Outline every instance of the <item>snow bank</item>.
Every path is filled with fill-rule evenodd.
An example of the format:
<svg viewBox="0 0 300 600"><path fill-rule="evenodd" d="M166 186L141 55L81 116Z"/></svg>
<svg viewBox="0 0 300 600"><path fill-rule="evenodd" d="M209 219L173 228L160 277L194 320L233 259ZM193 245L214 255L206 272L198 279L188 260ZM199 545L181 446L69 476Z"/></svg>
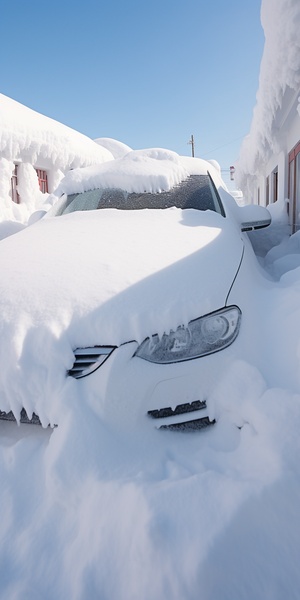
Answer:
<svg viewBox="0 0 300 600"><path fill-rule="evenodd" d="M8 425L0 423L1 446L0 463L2 517L0 527L1 594L8 600L22 600L26 598L73 598L79 600L105 598L113 600L151 599L190 600L221 598L225 600L264 600L267 592L272 599L285 597L296 600L300 583L298 564L300 531L299 520L299 457L300 396L283 389L268 387L258 369L239 360L220 383L216 401L222 401L223 412L216 427L200 434L190 435L141 430L122 434L96 417L74 385L70 386L68 409L59 427L53 431L28 431L24 425L13 432Z"/></svg>
<svg viewBox="0 0 300 600"><path fill-rule="evenodd" d="M271 225L265 229L260 231L254 231L248 234L256 254L260 258L264 258L270 249L280 244L284 240L288 240L290 237L290 229L287 210L286 209L286 201L279 198L277 202L267 205L272 218Z"/></svg>

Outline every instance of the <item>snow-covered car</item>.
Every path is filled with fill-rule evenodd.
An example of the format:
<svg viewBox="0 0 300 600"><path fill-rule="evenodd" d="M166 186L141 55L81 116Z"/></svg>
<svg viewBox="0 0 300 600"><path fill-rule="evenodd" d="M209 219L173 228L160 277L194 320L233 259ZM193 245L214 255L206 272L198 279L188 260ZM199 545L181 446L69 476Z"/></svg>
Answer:
<svg viewBox="0 0 300 600"><path fill-rule="evenodd" d="M57 193L63 194L44 218L16 235L2 241L0 247L0 358L0 417L59 425L60 415L76 395L91 407L99 417L130 426L141 420L158 428L201 428L214 422L213 392L221 374L239 354L239 336L249 336L249 346L253 337L253 309L249 292L258 271L251 247L243 232L268 226L271 217L267 210L257 206L238 207L226 189L215 163L179 156L172 152L154 149L131 152L122 158L91 168L74 170L67 175Z"/></svg>

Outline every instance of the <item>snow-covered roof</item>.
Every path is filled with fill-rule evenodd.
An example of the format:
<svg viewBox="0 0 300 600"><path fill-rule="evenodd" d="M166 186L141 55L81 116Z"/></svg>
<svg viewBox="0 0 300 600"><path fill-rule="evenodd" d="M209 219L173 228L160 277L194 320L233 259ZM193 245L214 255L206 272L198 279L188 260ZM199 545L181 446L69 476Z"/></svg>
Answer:
<svg viewBox="0 0 300 600"><path fill-rule="evenodd" d="M0 93L0 156L9 160L20 160L44 167L52 167L62 169L98 164L113 158L112 154L105 148L96 143L91 139L67 126L60 123L33 110Z"/></svg>
<svg viewBox="0 0 300 600"><path fill-rule="evenodd" d="M265 35L265 45L260 69L259 86L257 94L257 103L254 109L253 118L249 135L244 139L241 150L236 172L238 182L243 188L243 181L245 177L257 174L259 168L266 164L271 155L278 152L280 141L280 129L283 103L294 98L299 102L297 91L300 91L300 39L299 35L300 23L300 5L299 0L262 0L261 15L261 20Z"/></svg>

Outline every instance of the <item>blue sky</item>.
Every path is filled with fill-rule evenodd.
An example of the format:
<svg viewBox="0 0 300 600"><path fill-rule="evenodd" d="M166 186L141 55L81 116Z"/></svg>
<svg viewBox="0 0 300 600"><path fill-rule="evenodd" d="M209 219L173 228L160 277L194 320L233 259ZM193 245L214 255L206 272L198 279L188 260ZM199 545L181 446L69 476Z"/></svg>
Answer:
<svg viewBox="0 0 300 600"><path fill-rule="evenodd" d="M213 2L197 0L153 0L149 2L112 0L108 2L89 0L83 2L30 0L2 3L0 27L1 69L1 92L12 98L93 138L110 137L120 140L135 149L156 146L169 148L181 154L188 154L192 151L187 141L194 135L196 156L217 159L225 170L236 161L243 136L249 132L255 103L264 38L260 22L261 0L217 0Z"/></svg>

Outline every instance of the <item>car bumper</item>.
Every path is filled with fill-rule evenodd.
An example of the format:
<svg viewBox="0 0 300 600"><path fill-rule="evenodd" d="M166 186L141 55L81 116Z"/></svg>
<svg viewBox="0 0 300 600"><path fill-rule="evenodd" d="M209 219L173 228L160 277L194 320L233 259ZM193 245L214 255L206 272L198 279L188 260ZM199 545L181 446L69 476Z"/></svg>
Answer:
<svg viewBox="0 0 300 600"><path fill-rule="evenodd" d="M211 355L188 361L164 365L154 364L134 356L137 346L136 341L118 347L101 366L91 374L76 381L83 399L90 403L97 414L102 418L120 427L135 427L143 424L160 429L200 429L214 422L213 390L228 367L233 357L232 347Z"/></svg>

